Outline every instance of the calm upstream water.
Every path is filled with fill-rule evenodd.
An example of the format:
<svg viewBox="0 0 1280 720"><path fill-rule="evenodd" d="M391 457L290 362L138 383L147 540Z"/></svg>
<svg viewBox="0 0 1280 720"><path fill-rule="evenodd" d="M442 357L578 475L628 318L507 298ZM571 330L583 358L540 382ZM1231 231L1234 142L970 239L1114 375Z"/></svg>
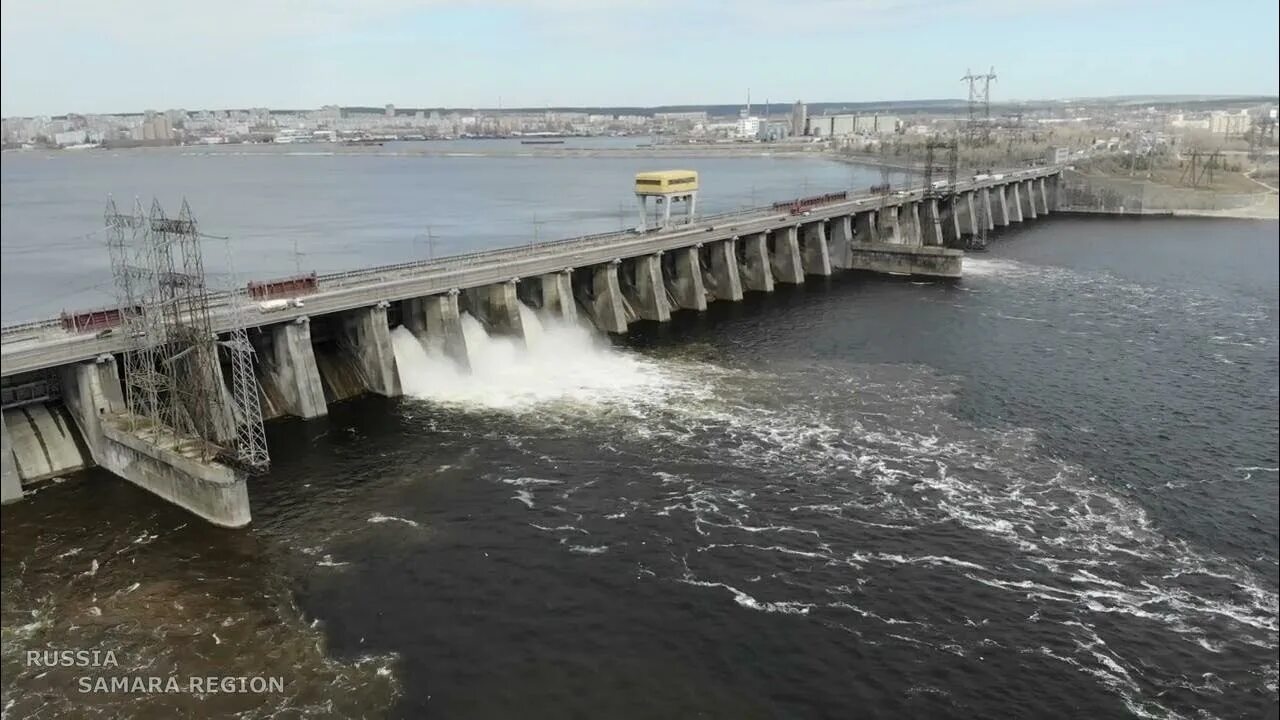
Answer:
<svg viewBox="0 0 1280 720"><path fill-rule="evenodd" d="M1054 217L1001 235L989 253L968 258L962 282L930 284L851 274L634 330L624 341L527 315L527 349L468 327L475 373L464 376L396 331L396 353L408 398L343 402L323 421L272 423L273 471L251 485L254 525L245 532L218 531L98 471L71 477L3 510L3 656L5 717L169 717L183 713L247 717L634 718L1060 717L1257 718L1277 715L1278 585L1278 224L1217 220L1088 220ZM107 695L76 692L78 675L178 673L283 676L285 692L267 695ZM41 647L116 649L120 669L26 668L21 651ZM722 160L739 188L762 166L774 160ZM847 168L776 161L781 173L848 175Z"/></svg>

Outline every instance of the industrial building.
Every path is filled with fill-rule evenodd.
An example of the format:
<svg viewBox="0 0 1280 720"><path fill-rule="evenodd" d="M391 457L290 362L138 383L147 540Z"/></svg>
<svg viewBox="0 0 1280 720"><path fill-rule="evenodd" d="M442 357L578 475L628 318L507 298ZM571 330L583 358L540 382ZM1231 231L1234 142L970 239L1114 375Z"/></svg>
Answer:
<svg viewBox="0 0 1280 720"><path fill-rule="evenodd" d="M896 116L878 115L833 114L829 115L815 116L808 118L805 134L816 137L843 137L856 134L889 134L897 131L899 120Z"/></svg>

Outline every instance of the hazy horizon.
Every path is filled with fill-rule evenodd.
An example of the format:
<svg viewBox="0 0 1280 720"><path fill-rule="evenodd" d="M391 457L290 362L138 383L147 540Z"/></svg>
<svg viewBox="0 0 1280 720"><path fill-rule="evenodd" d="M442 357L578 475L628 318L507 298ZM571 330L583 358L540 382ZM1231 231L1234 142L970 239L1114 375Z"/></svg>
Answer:
<svg viewBox="0 0 1280 720"><path fill-rule="evenodd" d="M992 102L1144 95L1274 96L1278 94L1277 4L1250 0L1234 0L1208 8L1188 0L1061 3L965 0L935 9L914 0L804 0L784 4L755 0L704 3L694 7L662 0L644 4L540 0L519 4L504 0L377 0L361 3L226 0L221 4L180 7L158 0L126 0L112 5L66 0L55 14L40 3L0 4L2 45L0 113L6 116L125 113L152 108L315 108L325 105L471 108L646 107L742 103L749 88L754 102L911 102L965 97L961 75L995 66Z"/></svg>

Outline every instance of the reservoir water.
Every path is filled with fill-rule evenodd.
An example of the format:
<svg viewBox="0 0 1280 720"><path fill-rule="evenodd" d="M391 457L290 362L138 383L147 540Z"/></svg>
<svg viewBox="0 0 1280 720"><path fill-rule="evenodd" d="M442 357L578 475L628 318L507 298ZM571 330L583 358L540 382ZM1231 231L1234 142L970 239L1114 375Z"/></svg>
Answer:
<svg viewBox="0 0 1280 720"><path fill-rule="evenodd" d="M1000 235L989 253L967 257L965 279L955 283L910 282L850 274L724 305L614 340L527 313L527 348L468 329L475 372L464 375L397 332L395 349L407 397L340 402L325 420L270 424L274 469L251 484L254 526L243 532L216 531L123 482L97 472L77 474L3 510L3 694L6 717L137 716L548 718L1274 717L1277 712L1280 305L1276 222L1051 218ZM265 695L137 695L77 693L77 676L168 673L283 676L285 692ZM735 188L826 173L836 186L850 170L803 160L720 159ZM115 649L120 668L30 668L20 653L39 647ZM385 215L333 206L324 211L356 228ZM10 157L5 157L5 251L10 247ZM493 177L484 174L457 179L480 195ZM12 262L5 254L6 319Z"/></svg>

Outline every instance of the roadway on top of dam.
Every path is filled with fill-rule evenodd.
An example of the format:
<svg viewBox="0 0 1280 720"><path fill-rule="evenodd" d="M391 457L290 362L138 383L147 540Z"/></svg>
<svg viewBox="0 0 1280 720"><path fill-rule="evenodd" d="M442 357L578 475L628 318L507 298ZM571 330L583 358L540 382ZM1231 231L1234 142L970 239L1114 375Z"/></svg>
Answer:
<svg viewBox="0 0 1280 720"><path fill-rule="evenodd" d="M626 231L518 246L416 262L320 275L316 292L306 295L301 305L265 312L256 303L242 306L239 320L249 327L272 325L307 316L321 316L392 301L442 294L451 290L475 287L676 249L877 209L882 200L891 207L923 199L923 188L883 196L868 194L812 208L803 218L768 207L703 217L690 224L641 233ZM4 327L0 339L0 377L56 367L126 350L128 343L122 333L76 334L63 330L58 318ZM980 180L958 180L953 192L960 193L1055 175L1062 170L1055 165L1007 172ZM231 329L236 319L230 305L231 292L210 293L213 329L220 333Z"/></svg>

